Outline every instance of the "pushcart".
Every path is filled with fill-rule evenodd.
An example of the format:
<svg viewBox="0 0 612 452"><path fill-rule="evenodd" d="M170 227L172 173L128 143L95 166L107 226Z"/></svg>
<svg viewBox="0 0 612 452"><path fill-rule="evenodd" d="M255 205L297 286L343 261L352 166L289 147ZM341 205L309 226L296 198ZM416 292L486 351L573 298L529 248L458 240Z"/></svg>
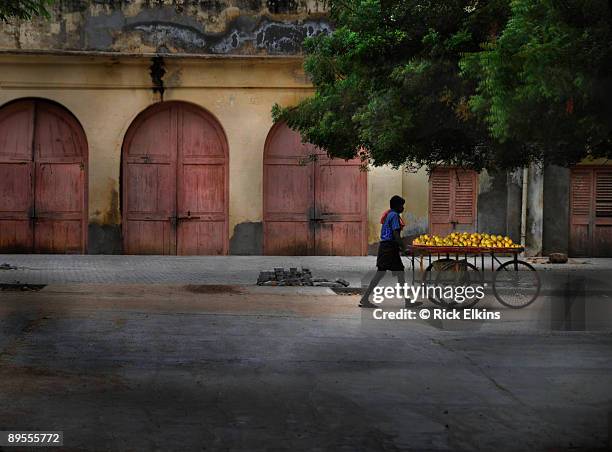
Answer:
<svg viewBox="0 0 612 452"><path fill-rule="evenodd" d="M524 247L499 248L481 247L412 245L406 250L411 258L413 283L422 283L425 288L430 286L442 288L462 286L477 286L486 287L491 283L494 296L501 304L513 309L523 308L534 302L540 293L541 283L538 273L531 264L519 259L519 254L524 251ZM461 309L473 306L481 299L477 297L459 303L455 299L441 296L439 291L428 291L428 298L434 303L441 306ZM416 275L417 261L420 271L420 278ZM502 262L503 257L509 258Z"/></svg>

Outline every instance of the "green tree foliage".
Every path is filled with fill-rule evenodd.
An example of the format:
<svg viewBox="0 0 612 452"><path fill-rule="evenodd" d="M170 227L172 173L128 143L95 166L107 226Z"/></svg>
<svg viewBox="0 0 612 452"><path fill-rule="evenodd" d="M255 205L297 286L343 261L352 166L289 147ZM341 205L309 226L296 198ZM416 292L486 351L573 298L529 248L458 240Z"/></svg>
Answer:
<svg viewBox="0 0 612 452"><path fill-rule="evenodd" d="M565 165L576 163L586 157L611 157L612 151L612 2L601 0L512 0L510 18L501 34L488 40L481 51L465 56L461 63L465 75L478 80L476 93L470 99L471 109L485 120L493 137L498 141L517 140L533 143L532 156L537 160Z"/></svg>
<svg viewBox="0 0 612 452"><path fill-rule="evenodd" d="M49 17L49 12L47 8L53 3L53 0L0 0L0 22L4 22L7 23L13 19L21 19L28 20L35 16Z"/></svg>
<svg viewBox="0 0 612 452"><path fill-rule="evenodd" d="M367 149L371 164L418 167L451 164L475 168L515 168L533 160L570 164L597 149L604 150L605 137L610 138L610 122L605 122L607 112L603 94L609 82L610 46L610 16L607 3L601 0L331 0L331 17L336 27L333 33L308 39L305 43L305 69L316 89L313 96L290 108L273 107L273 117L301 133L303 139L319 146L335 157L348 158L355 156L359 149Z"/></svg>

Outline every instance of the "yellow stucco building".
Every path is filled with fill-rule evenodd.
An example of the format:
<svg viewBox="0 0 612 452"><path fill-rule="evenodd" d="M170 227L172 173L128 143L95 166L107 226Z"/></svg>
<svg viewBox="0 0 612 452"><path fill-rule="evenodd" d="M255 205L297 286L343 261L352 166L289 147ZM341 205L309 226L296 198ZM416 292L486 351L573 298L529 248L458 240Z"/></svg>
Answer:
<svg viewBox="0 0 612 452"><path fill-rule="evenodd" d="M227 190L226 211L227 242L221 253L260 254L264 252L264 234L275 235L275 230L264 229L264 152L267 138L273 126L270 112L273 104L292 105L312 93L312 88L303 71L299 45L304 36L330 29L320 4L310 2L291 7L259 5L254 10L241 10L230 2L215 10L187 4L181 9L173 2L151 5L144 2L90 3L74 10L57 5L50 21L40 20L3 25L0 35L0 105L7 106L23 100L51 101L71 114L81 127L86 144L86 236L83 251L91 253L123 253L122 224L126 206L122 206L122 152L127 131L141 113L161 102L181 101L199 107L217 121L225 136L227 149ZM417 175L387 168L370 168L367 174L363 208L365 212L363 243L359 250L347 248L346 254L364 254L377 241L380 213L387 208L389 196L403 193L408 200L407 215L415 231L427 227L427 176L423 173ZM345 254L341 249L327 248L317 252ZM154 63L162 68L163 76L153 75ZM352 194L340 191L335 196L346 197Z"/></svg>

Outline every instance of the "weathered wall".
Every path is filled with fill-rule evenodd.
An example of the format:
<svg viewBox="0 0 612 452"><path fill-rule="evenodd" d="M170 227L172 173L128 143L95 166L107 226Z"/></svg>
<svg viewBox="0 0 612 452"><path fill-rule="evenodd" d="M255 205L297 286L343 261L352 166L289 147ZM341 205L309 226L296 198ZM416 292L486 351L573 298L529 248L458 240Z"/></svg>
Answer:
<svg viewBox="0 0 612 452"><path fill-rule="evenodd" d="M429 177L425 167L416 172L402 171L402 190L403 196L406 200L405 211L404 217L406 221L406 227L403 233L404 236L410 239L427 232L428 228L429 190Z"/></svg>
<svg viewBox="0 0 612 452"><path fill-rule="evenodd" d="M522 201L522 169L518 169L507 173L506 180L507 178L506 216L506 234L516 243L520 243L521 237L521 223Z"/></svg>
<svg viewBox="0 0 612 452"><path fill-rule="evenodd" d="M478 214L477 225L478 231L510 236L517 244L520 240L521 196L521 185L522 181L520 172L516 173L500 172L495 173L484 170L479 174L479 181L477 207Z"/></svg>
<svg viewBox="0 0 612 452"><path fill-rule="evenodd" d="M392 169L388 166L370 168L368 176L368 254L375 254L378 248L378 244L380 231L380 217L383 212L389 208L389 199L396 194L402 195L402 176L400 171Z"/></svg>
<svg viewBox="0 0 612 452"><path fill-rule="evenodd" d="M543 228L543 234L542 253L545 255L555 252L569 253L569 217L570 173L570 169L557 166L547 166L544 171Z"/></svg>
<svg viewBox="0 0 612 452"><path fill-rule="evenodd" d="M381 226L380 221L381 214L389 208L389 199L394 195L400 195L406 200L405 209L403 216L406 222L406 228L401 232L406 242L411 242L414 237L428 231L428 175L425 168L413 173L405 170L396 170L389 167L379 167L370 169L368 184L368 201L369 219L368 254L377 254Z"/></svg>
<svg viewBox="0 0 612 452"><path fill-rule="evenodd" d="M304 37L329 32L330 26L325 15L324 2L315 0L96 0L56 0L51 20L16 21L2 27L0 31L0 49L95 51L133 53L147 53L248 54L299 54Z"/></svg>
<svg viewBox="0 0 612 452"><path fill-rule="evenodd" d="M543 224L544 178L542 168L533 164L529 166L528 175L527 213L526 230L526 247L525 254L529 256L542 255Z"/></svg>
<svg viewBox="0 0 612 452"><path fill-rule="evenodd" d="M83 126L88 142L89 166L89 253L121 253L120 170L122 143L128 127L140 112L160 100L159 94L153 92L149 74L150 58L119 57L0 55L0 106L17 98L38 97L56 101L71 111ZM258 254L262 252L261 243L263 154L265 139L272 125L270 110L273 104L292 105L313 92L303 72L301 58L293 57L272 58L246 57L166 58L166 68L164 100L180 100L194 103L211 112L221 124L227 137L229 152L229 221L230 253L235 254ZM369 243L378 242L380 213L387 208L390 195L404 193L411 203L416 202L402 189L402 172L383 167L368 171L368 205Z"/></svg>
<svg viewBox="0 0 612 452"><path fill-rule="evenodd" d="M478 178L477 221L477 230L497 234L505 234L506 230L506 224L507 206L506 199L507 195L506 184L506 173L490 173L485 170L480 173Z"/></svg>

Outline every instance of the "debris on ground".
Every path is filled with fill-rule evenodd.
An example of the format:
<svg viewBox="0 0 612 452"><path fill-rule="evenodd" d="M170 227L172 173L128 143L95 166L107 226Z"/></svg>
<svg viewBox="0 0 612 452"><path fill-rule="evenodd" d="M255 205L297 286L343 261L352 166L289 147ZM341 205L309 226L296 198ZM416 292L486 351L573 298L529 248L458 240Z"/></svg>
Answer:
<svg viewBox="0 0 612 452"><path fill-rule="evenodd" d="M1 264L0 265L0 270L16 270L19 268L17 267L7 263L3 263Z"/></svg>
<svg viewBox="0 0 612 452"><path fill-rule="evenodd" d="M549 263L563 264L568 262L568 258L567 254L563 253L550 253L548 257L549 257Z"/></svg>
<svg viewBox="0 0 612 452"><path fill-rule="evenodd" d="M0 283L0 291L39 291L43 289L47 285L43 284L29 284L17 282L13 283Z"/></svg>
<svg viewBox="0 0 612 452"><path fill-rule="evenodd" d="M261 271L258 277L257 285L262 286L306 286L325 287L336 288L350 286L349 282L339 277L333 281L323 278L313 278L310 269L306 268L299 269L291 266L287 271L283 268L276 268L272 271Z"/></svg>

